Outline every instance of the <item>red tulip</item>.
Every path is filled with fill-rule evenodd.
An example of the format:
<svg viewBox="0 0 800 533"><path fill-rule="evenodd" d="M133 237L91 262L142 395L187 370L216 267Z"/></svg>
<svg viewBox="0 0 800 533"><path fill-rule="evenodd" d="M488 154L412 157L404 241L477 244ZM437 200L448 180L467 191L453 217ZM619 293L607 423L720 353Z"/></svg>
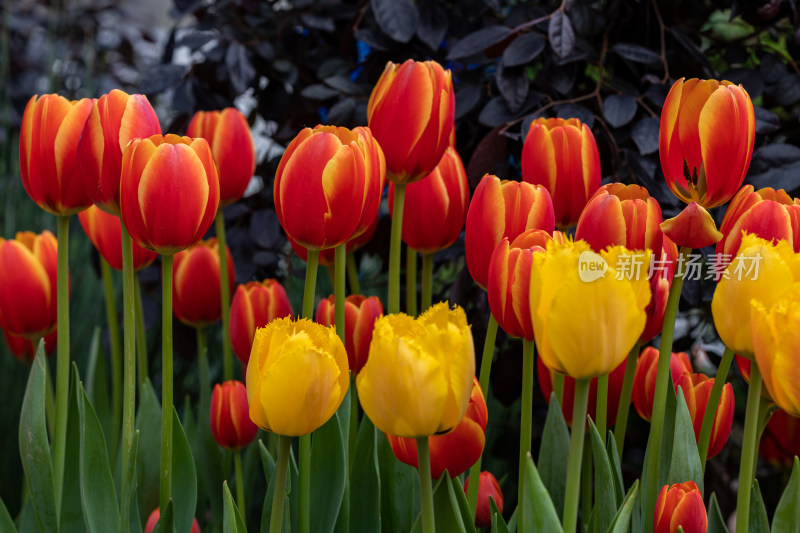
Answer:
<svg viewBox="0 0 800 533"><path fill-rule="evenodd" d="M634 378L632 395L635 408L643 419L650 421L652 414L657 373L659 352L656 348L648 346L640 353L637 363ZM671 352L670 369L673 385L676 390L680 377L687 373L692 373L693 369L690 360L685 352Z"/></svg>
<svg viewBox="0 0 800 533"><path fill-rule="evenodd" d="M590 198L600 186L601 170L599 155L595 140L590 128L575 118L566 120L559 118L539 118L532 122L523 146L521 162L523 181L544 186L551 193L554 209L556 226L561 229L565 229L576 224L582 211Z"/></svg>
<svg viewBox="0 0 800 533"><path fill-rule="evenodd" d="M674 484L670 486L664 485L658 495L653 521L654 533L677 533L679 526L683 529L684 533L707 533L707 515L702 495L697 485L692 480L687 482Z"/></svg>
<svg viewBox="0 0 800 533"><path fill-rule="evenodd" d="M214 386L211 399L210 410L210 429L214 438L220 446L232 451L238 451L250 444L255 438L258 432L258 427L250 420L247 392L245 385L239 381L231 380Z"/></svg>
<svg viewBox="0 0 800 533"><path fill-rule="evenodd" d="M482 454L485 442L485 431L488 420L488 410L478 380L474 379L473 387L465 416L452 432L441 435L428 436L429 444L431 474L434 479L439 479L446 469L451 477L456 477L471 467ZM386 434L387 438L397 459L404 463L417 468L418 464L416 440L412 438L398 437Z"/></svg>
<svg viewBox="0 0 800 533"><path fill-rule="evenodd" d="M368 103L367 113L370 128L386 154L386 164L390 181L400 184L405 184L420 180L435 169L449 144L454 119L455 99L450 71L446 71L435 61L416 62L410 59L399 65L389 62L373 90Z"/></svg>
<svg viewBox="0 0 800 533"><path fill-rule="evenodd" d="M3 329L4 338L9 349L16 358L22 361L32 362L36 354L36 347L31 339L14 335ZM50 356L56 348L57 342L57 331L54 330L44 337L45 345L45 355Z"/></svg>
<svg viewBox="0 0 800 533"><path fill-rule="evenodd" d="M197 111L187 127L187 137L201 137L207 140L211 147L214 160L218 170L220 185L220 207L231 204L242 197L255 171L256 159L255 149L249 126L245 117L237 109L230 107L220 111Z"/></svg>
<svg viewBox="0 0 800 533"><path fill-rule="evenodd" d="M253 281L238 286L232 300L229 327L230 337L234 352L244 365L248 363L255 334L257 328L263 327L273 320L278 318L291 317L293 313L286 291L280 283L273 279L266 279L261 282Z"/></svg>
<svg viewBox="0 0 800 533"><path fill-rule="evenodd" d="M194 327L204 327L220 319L222 314L220 290L220 269L218 243L216 238L210 238L176 254L173 263L173 308L175 315L181 322ZM232 292L235 284L235 270L230 250L226 249L229 292Z"/></svg>
<svg viewBox="0 0 800 533"><path fill-rule="evenodd" d="M122 270L121 236L121 224L120 217L109 214L94 205L78 214L80 223L90 240L104 260L113 268L117 270ZM133 243L133 266L135 272L152 264L157 257L156 253Z"/></svg>
<svg viewBox="0 0 800 533"><path fill-rule="evenodd" d="M155 509L150 515L145 525L144 533L152 533L160 517L160 509ZM195 519L194 517L192 527L190 533L201 533L196 517Z"/></svg>
<svg viewBox="0 0 800 533"><path fill-rule="evenodd" d="M348 295L345 299L345 345L349 366L354 375L358 373L367 361L372 337L374 322L383 315L383 307L380 300L374 296L367 297L362 295ZM316 310L315 321L326 326L333 326L335 322L335 299L333 295L322 300Z"/></svg>
<svg viewBox="0 0 800 533"><path fill-rule="evenodd" d="M491 497L494 501L498 511L502 515L504 507L503 495L498 482L494 476L489 471L482 471L479 476L478 497L475 519L475 525L479 528L486 528L491 527L491 508L489 498ZM466 494L469 488L469 477L466 478L464 488Z"/></svg>
<svg viewBox="0 0 800 533"><path fill-rule="evenodd" d="M438 165L430 174L420 181L411 183L406 186L404 205L414 212L403 218L402 240L411 248L423 254L428 254L445 249L456 241L463 228L469 203L469 185L465 169L460 157L454 148L448 147ZM388 200L390 215L393 215L394 183L390 183Z"/></svg>
<svg viewBox="0 0 800 533"><path fill-rule="evenodd" d="M706 408L714 383L714 379L698 373L685 373L678 380L677 386L682 389L693 424L696 440L698 442ZM713 457L721 451L728 438L732 426L734 410L734 396L732 387L730 383L726 383L723 387L719 403L716 408L714 422L709 443L707 458Z"/></svg>
<svg viewBox="0 0 800 533"><path fill-rule="evenodd" d="M374 235L377 229L379 217L376 216L365 232L358 236L347 241L346 246L346 253L352 253L368 243ZM335 261L335 248L327 248L329 249L320 250L318 262L319 266L333 266ZM302 261L307 261L308 249L296 242L291 237L287 236L289 242L293 250Z"/></svg>
<svg viewBox="0 0 800 533"><path fill-rule="evenodd" d="M658 255L654 255L650 275L651 300L646 309L647 321L639 342L643 344L647 343L662 331L667 302L678 258L678 251L676 245L668 237L663 236L661 251Z"/></svg>
<svg viewBox="0 0 800 533"><path fill-rule="evenodd" d="M209 145L204 139L193 139L170 134L163 136L155 135L147 139L133 139L124 150L120 193L122 220L134 241L141 246L162 254L173 254L198 242L206 232L215 218L219 202L219 181Z"/></svg>
<svg viewBox="0 0 800 533"><path fill-rule="evenodd" d="M71 101L54 93L41 96L35 95L28 101L22 119L19 148L21 177L24 188L34 202L50 213L63 216L72 215L90 206L92 202L85 192L78 176L77 149L82 130L92 107L92 100L86 99Z"/></svg>
<svg viewBox="0 0 800 533"><path fill-rule="evenodd" d="M161 129L158 119L146 96L138 94L130 95L118 89L114 89L94 102L78 144L78 167L83 187L90 200L106 212L119 216L120 212L120 183L122 167L123 151L130 140L136 138L147 138L153 135L161 135Z"/></svg>
<svg viewBox="0 0 800 533"><path fill-rule="evenodd" d="M490 261L494 250L504 237L512 241L523 232L530 229L540 229L552 234L554 227L553 205L549 194L544 187L522 182L500 180L495 176L487 174L482 179L475 191L467 214L465 232L465 251L467 267L474 281L482 288L487 288Z"/></svg>
<svg viewBox="0 0 800 533"><path fill-rule="evenodd" d="M791 469L795 455L800 457L800 418L796 418L779 409L771 417L762 435L759 451L762 456L772 464L785 469Z"/></svg>
<svg viewBox="0 0 800 533"><path fill-rule="evenodd" d="M693 249L698 249L715 244L724 237L716 228L716 224L708 211L693 200L689 205L684 208L677 216L663 221L660 226L664 234L678 246Z"/></svg>

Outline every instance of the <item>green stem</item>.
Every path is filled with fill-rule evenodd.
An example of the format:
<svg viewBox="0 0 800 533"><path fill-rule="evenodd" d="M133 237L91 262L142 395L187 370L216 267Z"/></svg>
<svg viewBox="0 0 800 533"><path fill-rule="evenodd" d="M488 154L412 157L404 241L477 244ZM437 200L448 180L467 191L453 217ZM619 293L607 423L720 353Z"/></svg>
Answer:
<svg viewBox="0 0 800 533"><path fill-rule="evenodd" d="M400 309L400 267L402 224L404 207L405 185L400 184L396 184L394 200L390 242L389 271L388 304L387 308L389 314L399 313Z"/></svg>
<svg viewBox="0 0 800 533"><path fill-rule="evenodd" d="M428 436L417 438L418 462L419 467L418 471L420 483L420 492L422 515L422 529L423 533L435 533L434 512L431 473Z"/></svg>
<svg viewBox="0 0 800 533"><path fill-rule="evenodd" d="M199 387L199 392L200 412L201 416L208 416L210 408L210 398L211 386L208 360L207 339L205 328L199 327L196 330L196 339L198 359Z"/></svg>
<svg viewBox="0 0 800 533"><path fill-rule="evenodd" d="M518 472L519 478L518 493L522 498L525 476L525 468L527 453L531 450L533 390L534 358L534 341L523 340L523 365L521 406L519 456L518 461ZM523 523L522 512L526 510L524 505L518 505L518 523ZM472 479L475 485L479 485L477 477Z"/></svg>
<svg viewBox="0 0 800 533"><path fill-rule="evenodd" d="M282 519L284 504L284 499L286 495L285 489L291 444L291 438L286 436L281 435L276 470L275 479L273 483L273 494L270 523L270 533L280 533L282 530Z"/></svg>
<svg viewBox="0 0 800 533"><path fill-rule="evenodd" d="M423 312L427 310L432 304L432 292L433 270L433 254L422 254L422 287L421 306L420 311Z"/></svg>
<svg viewBox="0 0 800 533"><path fill-rule="evenodd" d="M233 379L233 367L232 350L229 337L230 295L229 278L227 257L226 234L224 216L221 209L215 218L215 227L217 236L220 270L220 283L222 315L222 333L223 363L223 376L225 381Z"/></svg>
<svg viewBox="0 0 800 533"><path fill-rule="evenodd" d="M234 458L236 482L237 505L242 516L246 516L245 501L245 496L244 489L242 468L241 451L236 451L234 454Z"/></svg>
<svg viewBox="0 0 800 533"><path fill-rule="evenodd" d="M313 250L309 249L308 251L304 290L302 313L302 317L313 320L315 292L317 273L318 268L319 250Z"/></svg>
<svg viewBox="0 0 800 533"><path fill-rule="evenodd" d="M615 436L617 448L620 458L622 457L625 436L627 427L627 423L630 407L634 377L641 345L637 342L633 347L628 355L626 365L620 400L617 411L615 430Z"/></svg>
<svg viewBox="0 0 800 533"><path fill-rule="evenodd" d="M69 216L57 216L57 238L58 242L57 257L57 325L58 329L57 342L56 404L54 459L54 489L56 508L56 516L60 516L65 458L66 433L67 425L70 354L69 290Z"/></svg>
<svg viewBox="0 0 800 533"><path fill-rule="evenodd" d="M698 444L698 449L700 456L701 465L704 473L706 464L709 445L715 417L724 384L725 384L734 353L730 348L726 347L721 360L703 417ZM755 365L754 361L751 365Z"/></svg>
<svg viewBox="0 0 800 533"><path fill-rule="evenodd" d="M52 376L52 371L49 364L46 364L46 378L45 401L45 406L46 422L49 435L52 441L55 435L55 403ZM35 352L38 351L38 345L42 338L34 342Z"/></svg>
<svg viewBox="0 0 800 533"><path fill-rule="evenodd" d="M121 524L124 530L128 528L129 521L130 489L133 483L128 478L129 464L132 459L131 450L134 434L136 391L136 356L135 352L136 334L135 294L134 285L133 252L132 239L121 221L121 239L123 266L122 279L123 311L123 366L122 446L121 489ZM170 421L172 415L170 411Z"/></svg>
<svg viewBox="0 0 800 533"><path fill-rule="evenodd" d="M581 465L581 477L580 486L581 498L580 502L581 508L581 525L582 531L588 531L590 526L590 522L592 507L592 469L593 459L591 451L587 453L583 454ZM590 444L589 436L584 434L584 448L589 448Z"/></svg>
<svg viewBox="0 0 800 533"><path fill-rule="evenodd" d="M575 383L575 393L573 409L571 438L567 469L567 478L563 516L563 531L571 533L576 531L582 459L584 442L586 412L590 379L578 379Z"/></svg>
<svg viewBox="0 0 800 533"><path fill-rule="evenodd" d="M407 258L406 265L406 311L411 317L416 316L418 311L417 306L417 251L407 246L406 249Z"/></svg>
<svg viewBox="0 0 800 533"><path fill-rule="evenodd" d="M609 376L608 374L598 377L597 391L596 412L597 424L596 426L603 442L605 443L606 439L607 420L608 386Z"/></svg>
<svg viewBox="0 0 800 533"><path fill-rule="evenodd" d="M120 342L120 335L114 291L114 281L110 265L101 256L100 261L106 311L106 317L108 326L111 357L112 397L112 424L110 440L112 454L115 454L118 448L121 424L122 410L122 352Z"/></svg>
<svg viewBox="0 0 800 533"><path fill-rule="evenodd" d="M348 280L350 286L350 290L351 294L360 294L361 290L360 289L358 268L356 263L355 258L353 253L348 253L347 256L346 264Z"/></svg>
<svg viewBox="0 0 800 533"><path fill-rule="evenodd" d="M747 403L742 450L741 455L736 518L736 531L748 531L751 490L754 478L755 456L758 444L757 440L759 411L762 382L761 374L757 364L754 361L751 365L750 380Z"/></svg>
<svg viewBox="0 0 800 533"><path fill-rule="evenodd" d="M564 378L564 374L558 372L553 372L553 389L556 394L556 397L560 405L563 405Z"/></svg>
<svg viewBox="0 0 800 533"><path fill-rule="evenodd" d="M350 382L350 396L351 400L350 413L350 418L348 442L348 475L353 463L357 440L359 417L359 408L358 395L356 383L356 374L351 371Z"/></svg>
<svg viewBox="0 0 800 533"><path fill-rule="evenodd" d="M173 389L172 316L172 273L173 255L162 255L162 410L161 433L161 463L160 486L160 508L165 509L171 496L172 431Z"/></svg>
<svg viewBox="0 0 800 533"><path fill-rule="evenodd" d="M140 388L149 375L148 370L148 354L144 318L141 291L141 284L137 275L134 282L135 295L136 340L137 358L138 369L137 372L137 387Z"/></svg>
<svg viewBox="0 0 800 533"><path fill-rule="evenodd" d="M346 268L346 244L342 244L335 249L335 266L334 301L335 327L338 335L343 343L345 343L345 292L346 278L345 274Z"/></svg>

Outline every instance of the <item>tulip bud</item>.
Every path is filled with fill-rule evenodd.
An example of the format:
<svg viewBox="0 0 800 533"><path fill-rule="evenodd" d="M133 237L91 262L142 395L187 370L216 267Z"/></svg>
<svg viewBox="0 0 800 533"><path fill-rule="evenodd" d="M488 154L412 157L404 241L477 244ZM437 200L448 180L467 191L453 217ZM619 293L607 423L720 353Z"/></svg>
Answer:
<svg viewBox="0 0 800 533"><path fill-rule="evenodd" d="M682 389L693 424L696 440L699 441L700 434L706 408L714 383L714 379L698 373L684 373L678 380L677 387ZM726 383L723 387L720 399L715 411L713 425L708 448L707 458L710 459L719 453L725 445L731 430L734 411L734 396L732 387L730 383Z"/></svg>
<svg viewBox="0 0 800 533"><path fill-rule="evenodd" d="M266 279L261 282L252 281L238 286L232 300L229 327L230 338L234 352L241 362L246 365L248 363L255 335L257 329L265 326L274 319L287 317L291 317L293 313L287 293L281 284L273 279Z"/></svg>
<svg viewBox="0 0 800 533"><path fill-rule="evenodd" d="M32 340L22 337L14 335L3 329L3 334L7 345L9 349L18 360L32 363L36 354L37 347ZM57 331L54 330L44 337L45 356L51 356L57 345Z"/></svg>
<svg viewBox="0 0 800 533"><path fill-rule="evenodd" d="M259 428L250 419L247 392L243 383L235 380L231 380L214 386L210 407L210 429L213 436L220 446L232 451L238 451L250 444L256 437Z"/></svg>
<svg viewBox="0 0 800 533"><path fill-rule="evenodd" d="M679 526L683 529L684 533L707 533L707 515L702 495L697 485L692 481L688 481L671 485L664 485L658 495L653 520L653 527L654 533L677 533Z"/></svg>
<svg viewBox="0 0 800 533"><path fill-rule="evenodd" d="M574 118L566 120L559 118L538 118L532 122L523 146L521 162L522 178L525 182L544 186L552 197L556 227L565 229L575 225L588 201L600 185L601 173L599 154L594 137L589 127Z"/></svg>
<svg viewBox="0 0 800 533"><path fill-rule="evenodd" d="M368 297L361 295L348 295L345 299L345 345L350 369L354 374L358 373L367 361L375 321L383 315L383 307L380 300L374 296ZM325 299L321 300L315 315L315 321L326 326L335 326L335 297L332 295Z"/></svg>
<svg viewBox="0 0 800 533"><path fill-rule="evenodd" d="M649 422L651 420L655 391L659 354L659 350L650 346L643 349L637 361L632 392L632 397L636 410L642 418ZM679 379L686 373L692 373L693 369L690 360L685 352L672 352L670 356L670 372L674 389L677 390Z"/></svg>
<svg viewBox="0 0 800 533"><path fill-rule="evenodd" d="M144 533L152 533L160 517L160 511L157 507L150 515L145 525ZM192 527L190 533L201 533L196 517L195 519L194 517Z"/></svg>
<svg viewBox="0 0 800 533"><path fill-rule="evenodd" d="M759 452L767 461L776 466L786 469L792 469L794 457L800 455L800 418L794 417L779 409L770 418L762 435Z"/></svg>
<svg viewBox="0 0 800 533"><path fill-rule="evenodd" d="M220 289L220 272L218 242L216 238L210 238L176 254L173 263L173 309L176 317L182 322L193 327L204 327L213 323L220 319L222 315ZM232 292L235 284L235 270L230 251L226 248L229 291Z"/></svg>
<svg viewBox="0 0 800 533"><path fill-rule="evenodd" d="M486 528L491 527L491 507L489 499L491 497L494 501L498 511L502 515L504 508L503 495L498 482L494 476L489 471L482 471L479 477L478 498L475 519L475 525L479 528ZM467 477L464 488L466 494L469 488L469 477Z"/></svg>
<svg viewBox="0 0 800 533"><path fill-rule="evenodd" d="M113 268L122 271L121 221L119 217L110 214L93 205L77 214L82 227L102 258ZM158 254L150 250L141 247L137 243L133 243L132 249L133 269L137 271L147 267L154 262Z"/></svg>
<svg viewBox="0 0 800 533"><path fill-rule="evenodd" d="M644 344L649 342L662 331L667 302L678 258L678 251L676 245L668 237L664 236L660 253L656 250L650 273L650 286L652 297L646 309L647 321L643 332L638 343Z"/></svg>

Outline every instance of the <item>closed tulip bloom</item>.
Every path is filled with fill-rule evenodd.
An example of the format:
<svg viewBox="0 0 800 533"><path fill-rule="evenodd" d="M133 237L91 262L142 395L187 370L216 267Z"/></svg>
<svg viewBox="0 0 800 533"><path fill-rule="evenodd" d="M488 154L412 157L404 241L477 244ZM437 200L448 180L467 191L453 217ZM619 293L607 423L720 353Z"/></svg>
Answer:
<svg viewBox="0 0 800 533"><path fill-rule="evenodd" d="M176 254L173 263L173 311L180 321L192 327L204 327L213 323L220 319L222 315L220 291L220 271L218 243L216 238L210 238ZM233 292L235 283L235 270L230 251L226 249L229 292Z"/></svg>
<svg viewBox="0 0 800 533"><path fill-rule="evenodd" d="M90 200L104 211L119 216L120 212L120 183L124 150L130 140L137 138L145 138L162 133L158 119L146 96L139 94L130 95L118 89L114 89L94 102L82 133L78 147L78 167L83 187Z"/></svg>
<svg viewBox="0 0 800 533"><path fill-rule="evenodd" d="M480 528L487 528L491 526L491 507L489 499L491 497L494 501L498 511L502 515L504 508L504 504L503 495L498 482L494 476L489 471L482 471L479 477L478 498L475 519L475 525ZM469 477L467 477L464 488L466 494L469 488Z"/></svg>
<svg viewBox="0 0 800 533"><path fill-rule="evenodd" d="M668 237L664 236L660 253L656 252L652 265L652 272L650 276L651 300L646 309L647 321L643 332L640 338L640 344L646 344L662 331L667 302L678 258L678 250L675 244Z"/></svg>
<svg viewBox="0 0 800 533"><path fill-rule="evenodd" d="M777 410L770 418L762 435L759 452L767 461L776 466L791 470L795 456L800 456L800 418L794 417L781 410Z"/></svg>
<svg viewBox="0 0 800 533"><path fill-rule="evenodd" d="M434 305L416 319L402 313L383 316L376 321L367 362L357 377L356 382L362 407L378 429L391 435L416 438L449 432L457 426L466 412L472 390L475 366L473 337L463 309L457 306L450 310L446 301Z"/></svg>
<svg viewBox="0 0 800 533"><path fill-rule="evenodd" d="M474 281L482 288L487 288L490 259L495 249L504 237L512 241L524 231L532 229L540 229L552 234L554 227L553 205L549 193L543 187L521 182L501 180L495 176L487 174L482 179L475 191L468 210L465 229L465 253L467 266Z"/></svg>
<svg viewBox="0 0 800 533"><path fill-rule="evenodd" d="M201 137L208 140L219 175L220 187L220 207L228 205L240 199L243 195L255 171L256 159L255 147L247 120L237 109L230 107L220 111L197 111L187 127L187 137Z"/></svg>
<svg viewBox="0 0 800 533"><path fill-rule="evenodd" d="M750 324L751 311L750 305L751 299L757 299L766 310L784 294L789 290L793 283L800 280L800 255L794 253L790 245L785 241L780 241L776 244L749 234L744 236L738 254L725 270L716 287L711 306L717 331L724 344L736 353L752 359L753 355L753 345Z"/></svg>
<svg viewBox="0 0 800 533"><path fill-rule="evenodd" d="M55 236L47 230L40 234L29 232L18 232L15 239L7 240L0 238L0 326L11 334L24 337L30 340L37 340L55 330L57 320L56 289L57 267L57 242Z"/></svg>
<svg viewBox="0 0 800 533"><path fill-rule="evenodd" d="M677 533L680 526L684 533L706 533L708 527L706 510L701 492L694 481L663 486L657 498L653 522L654 533Z"/></svg>
<svg viewBox="0 0 800 533"><path fill-rule="evenodd" d="M385 165L382 151L368 128L358 127L352 130L333 126L317 126L313 129L305 128L292 140L283 155L276 172L274 187L275 209L281 225L289 237L306 248L317 250L336 247L366 231L377 214L384 181Z"/></svg>
<svg viewBox="0 0 800 533"><path fill-rule="evenodd" d="M248 363L255 335L257 329L265 326L270 322L278 318L291 317L293 312L287 293L281 284L276 279L266 279L262 282L252 281L237 287L232 300L229 327L230 338L234 352L241 362L246 365Z"/></svg>
<svg viewBox="0 0 800 533"><path fill-rule="evenodd" d="M638 358L634 377L632 397L635 408L641 417L648 422L651 420L654 400L659 354L659 350L650 346L643 349ZM677 391L678 381L686 372L692 374L693 370L690 360L685 352L672 352L670 358L670 372L674 389Z"/></svg>
<svg viewBox="0 0 800 533"><path fill-rule="evenodd" d="M734 85L727 81L688 79L681 78L673 84L665 101L661 115L659 138L659 152L662 168L669 188L684 203L696 202L703 208L712 208L723 204L732 198L741 185L749 166L754 146L755 130L754 108L748 94L741 85Z"/></svg>
<svg viewBox="0 0 800 533"><path fill-rule="evenodd" d="M534 254L530 285L530 298L531 314L538 353L547 367L576 379L590 378L608 374L620 365L643 332L646 321L645 309L650 301L650 290L645 266L638 273L624 269L625 258L649 265L650 251L633 252L622 247L607 248L599 254L592 252L584 241L558 243L550 240L544 253Z"/></svg>
<svg viewBox="0 0 800 533"><path fill-rule="evenodd" d="M264 327L257 330L246 372L247 389L251 420L264 430L287 436L299 436L311 433L329 420L343 401L349 387L349 370L344 346L333 328L320 325L306 319L293 320L288 317L274 320Z"/></svg>
<svg viewBox="0 0 800 533"><path fill-rule="evenodd" d="M696 441L699 441L701 429L707 405L715 379L699 373L684 373L678 380L677 386L682 389L693 424ZM721 451L730 435L735 407L733 390L731 383L726 383L723 387L719 402L716 408L709 444L707 458L713 457Z"/></svg>
<svg viewBox="0 0 800 533"><path fill-rule="evenodd" d="M22 119L19 144L20 172L23 186L33 201L43 209L56 215L65 216L74 214L90 206L92 202L85 192L78 175L77 149L82 130L92 107L92 99L71 101L54 93L40 96L32 96L26 106Z"/></svg>
<svg viewBox="0 0 800 533"><path fill-rule="evenodd" d="M526 182L543 186L549 191L553 201L556 226L560 229L565 229L575 225L590 198L600 186L601 172L599 154L594 137L589 127L575 118L568 119L554 118L538 118L532 122L523 146L521 161L522 179Z"/></svg>
<svg viewBox="0 0 800 533"><path fill-rule="evenodd" d="M245 385L238 380L230 380L214 386L211 399L209 419L211 433L218 444L222 447L232 451L238 451L250 444L256 437L259 428L250 420L247 392Z"/></svg>
<svg viewBox="0 0 800 533"><path fill-rule="evenodd" d="M160 517L160 511L157 507L150 515L145 525L144 533L152 533ZM201 533L196 517L195 519L194 517L192 527L190 533Z"/></svg>
<svg viewBox="0 0 800 533"><path fill-rule="evenodd" d="M453 147L448 147L439 164L425 179L406 185L404 205L413 210L413 215L403 217L402 240L411 248L423 254L430 254L447 248L455 242L463 229L469 202L469 183L461 158ZM390 183L388 202L391 217L394 212L394 183Z"/></svg>
<svg viewBox="0 0 800 533"><path fill-rule="evenodd" d="M14 335L3 329L3 334L7 345L14 357L21 361L32 363L36 354L36 347L33 341L24 337ZM45 345L45 355L50 356L56 348L57 342L57 331L54 330L44 337Z"/></svg>
<svg viewBox="0 0 800 533"><path fill-rule="evenodd" d="M374 296L367 297L362 295L348 295L345 299L345 344L350 370L356 374L362 369L367 360L373 333L374 322L383 315L383 307L380 300ZM333 326L335 322L335 311L334 294L325 299L321 300L315 315L315 321L326 326Z"/></svg>
<svg viewBox="0 0 800 533"><path fill-rule="evenodd" d="M173 254L198 242L207 231L214 219L219 203L219 181L209 145L204 139L194 139L169 134L164 136L156 135L146 139L133 139L124 150L120 193L122 220L134 241L141 246L162 254Z"/></svg>
<svg viewBox="0 0 800 533"><path fill-rule="evenodd" d="M433 61L418 62L410 59L400 65L389 62L370 95L367 111L369 126L385 153L388 178L394 183L405 184L420 180L435 169L449 144L451 133L454 127L455 99L450 71Z"/></svg>
<svg viewBox="0 0 800 533"><path fill-rule="evenodd" d="M374 235L377 229L379 217L376 216L365 232L347 241L346 246L346 251L348 254L356 251L368 243ZM335 248L328 248L319 251L318 266L334 266L335 258ZM287 238L295 254L303 261L307 261L308 249L296 242L287 234Z"/></svg>
<svg viewBox="0 0 800 533"><path fill-rule="evenodd" d="M102 258L113 268L122 271L121 221L119 217L110 214L93 205L78 214L78 219L86 234ZM133 267L135 272L145 268L154 262L158 254L133 243Z"/></svg>
<svg viewBox="0 0 800 533"><path fill-rule="evenodd" d="M485 432L488 421L488 410L478 381L474 378L473 387L465 415L453 431L442 435L428 436L430 458L431 474L433 479L439 479L446 469L451 478L455 477L466 471L476 462L483 452L485 441ZM418 460L416 439L403 437L398 437L388 434L386 436L396 458L400 461L418 469Z"/></svg>

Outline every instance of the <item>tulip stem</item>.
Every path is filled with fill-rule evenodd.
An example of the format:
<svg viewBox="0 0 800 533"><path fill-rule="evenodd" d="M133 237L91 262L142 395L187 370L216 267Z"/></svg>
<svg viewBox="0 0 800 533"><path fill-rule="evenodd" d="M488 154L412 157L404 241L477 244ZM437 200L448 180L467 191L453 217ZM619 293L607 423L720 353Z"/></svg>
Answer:
<svg viewBox="0 0 800 533"><path fill-rule="evenodd" d="M407 254L406 269L406 313L413 317L416 316L418 311L417 306L417 251L407 246L406 250Z"/></svg>
<svg viewBox="0 0 800 533"><path fill-rule="evenodd" d="M520 439L518 464L519 498L522 499L525 476L525 468L527 455L531 448L532 424L533 389L534 359L534 341L523 339L523 358L520 433ZM526 511L525 506L520 504L517 511L518 515L518 523L523 523L522 512ZM479 485L477 477L472 479L475 485Z"/></svg>
<svg viewBox="0 0 800 533"><path fill-rule="evenodd" d="M357 265L355 259L354 253L348 253L346 258L348 282L349 282L351 294L360 294L359 274Z"/></svg>
<svg viewBox="0 0 800 533"><path fill-rule="evenodd" d="M100 261L108 328L111 360L112 396L112 428L109 437L111 453L115 454L118 448L121 424L122 410L122 352L120 342L120 334L114 290L114 282L111 268L107 261L101 257Z"/></svg>
<svg viewBox="0 0 800 533"><path fill-rule="evenodd" d="M345 342L345 304L346 278L345 274L346 268L346 243L336 247L334 261L335 261L334 308L334 322L337 333L344 345Z"/></svg>
<svg viewBox="0 0 800 533"><path fill-rule="evenodd" d="M122 276L124 353L123 366L122 449L121 478L121 524L123 529L127 529L129 522L130 490L132 483L128 476L134 434L136 391L136 356L135 352L136 334L135 293L134 287L133 246L131 237L121 221L121 238L123 269ZM170 421L172 415L170 411Z"/></svg>
<svg viewBox="0 0 800 533"><path fill-rule="evenodd" d="M581 498L580 502L581 506L581 531L589 531L592 506L592 473L593 459L590 447L589 435L584 435L584 448L589 448L588 453L583 454L580 476L581 477L580 486Z"/></svg>
<svg viewBox="0 0 800 533"><path fill-rule="evenodd" d="M161 440L160 508L165 509L171 497L172 430L173 388L172 320L172 277L173 255L162 255L162 405Z"/></svg>
<svg viewBox="0 0 800 533"><path fill-rule="evenodd" d="M211 389L209 367L208 361L207 338L205 328L201 327L196 327L196 339L198 359L199 389L200 414L203 416L210 412L210 393Z"/></svg>
<svg viewBox="0 0 800 533"><path fill-rule="evenodd" d="M596 414L597 422L596 426L604 444L606 440L607 418L608 392L608 387L609 375L607 374L599 377L598 376L597 389Z"/></svg>
<svg viewBox="0 0 800 533"><path fill-rule="evenodd" d="M424 312L431 306L432 302L433 263L433 254L422 254L422 282L421 305L420 312Z"/></svg>
<svg viewBox="0 0 800 533"><path fill-rule="evenodd" d="M401 243L405 190L405 185L400 184L396 184L391 229L389 264L389 268L388 307L388 314L394 314L400 312L400 267Z"/></svg>
<svg viewBox="0 0 800 533"><path fill-rule="evenodd" d="M736 531L748 531L751 490L753 484L757 445L758 423L762 382L761 374L757 364L753 361L751 365L750 380L747 403L739 476L736 521Z"/></svg>
<svg viewBox="0 0 800 533"><path fill-rule="evenodd" d="M57 341L56 405L54 457L54 490L56 509L56 516L60 516L64 468L68 406L70 351L69 300L69 216L57 216L57 326L58 330Z"/></svg>
<svg viewBox="0 0 800 533"><path fill-rule="evenodd" d="M723 354L705 410L698 443L698 449L700 456L701 466L704 473L705 470L708 450L714 421L716 417L716 412L727 377L734 353L730 348L726 347ZM755 362L751 364L754 366Z"/></svg>
<svg viewBox="0 0 800 533"><path fill-rule="evenodd" d="M630 351L627 358L620 400L617 410L616 422L614 430L617 448L619 455L620 461L623 453L624 443L631 400L633 384L640 348L640 344L637 342Z"/></svg>
<svg viewBox="0 0 800 533"><path fill-rule="evenodd" d="M558 372L553 372L553 389L556 395L556 397L560 405L563 405L564 378L564 374Z"/></svg>
<svg viewBox="0 0 800 533"><path fill-rule="evenodd" d="M242 516L246 516L245 503L245 497L243 481L242 461L241 456L241 450L234 452L235 476L236 483L237 505Z"/></svg>
<svg viewBox="0 0 800 533"><path fill-rule="evenodd" d="M586 413L590 383L590 379L576 379L575 384L575 392L573 408L571 437L567 469L567 478L563 516L563 529L565 533L571 533L576 532L581 471L586 421Z"/></svg>
<svg viewBox="0 0 800 533"><path fill-rule="evenodd" d="M222 317L222 330L223 364L223 376L225 381L233 379L233 369L232 350L229 337L230 297L230 292L227 256L226 235L224 216L221 208L215 218L215 226L217 237L220 271L220 282Z"/></svg>
<svg viewBox="0 0 800 533"><path fill-rule="evenodd" d="M302 317L313 320L315 293L319 254L319 250L314 250L308 249L303 301L302 313Z"/></svg>
<svg viewBox="0 0 800 533"><path fill-rule="evenodd" d="M280 533L282 530L282 519L284 504L286 493L285 489L291 444L291 437L281 435L279 438L279 448L275 479L273 483L273 495L270 522L270 533Z"/></svg>
<svg viewBox="0 0 800 533"><path fill-rule="evenodd" d="M136 276L134 285L135 299L136 337L137 361L138 366L137 375L137 385L139 390L148 376L148 354L145 327L141 291L141 285L138 276Z"/></svg>
<svg viewBox="0 0 800 533"><path fill-rule="evenodd" d="M434 512L431 473L428 436L416 438L417 443L420 487L421 508L422 520L422 529L423 533L434 533L435 529Z"/></svg>
<svg viewBox="0 0 800 533"><path fill-rule="evenodd" d="M685 273L677 268L671 285L665 310L660 346L649 441L653 446L652 453L647 454L643 473L646 477L645 493L642 500L647 506L644 510L643 516L652 516L654 512L659 481L660 461L662 440L667 394L667 386L670 379L670 363L673 340L674 330ZM680 260L690 253L692 249L682 246L679 253L679 264L684 264ZM645 521L645 531L652 531L652 523Z"/></svg>

